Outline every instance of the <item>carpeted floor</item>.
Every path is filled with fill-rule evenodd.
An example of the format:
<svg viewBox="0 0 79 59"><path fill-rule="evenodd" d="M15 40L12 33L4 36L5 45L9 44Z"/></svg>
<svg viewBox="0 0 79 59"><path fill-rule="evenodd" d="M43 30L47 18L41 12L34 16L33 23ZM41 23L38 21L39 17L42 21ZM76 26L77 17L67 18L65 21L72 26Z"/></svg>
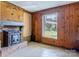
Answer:
<svg viewBox="0 0 79 59"><path fill-rule="evenodd" d="M11 54L8 55L8 57L79 57L79 53L74 50L68 50L56 47L51 46L38 43L32 42L30 43L29 44L27 47L21 48L17 50Z"/></svg>

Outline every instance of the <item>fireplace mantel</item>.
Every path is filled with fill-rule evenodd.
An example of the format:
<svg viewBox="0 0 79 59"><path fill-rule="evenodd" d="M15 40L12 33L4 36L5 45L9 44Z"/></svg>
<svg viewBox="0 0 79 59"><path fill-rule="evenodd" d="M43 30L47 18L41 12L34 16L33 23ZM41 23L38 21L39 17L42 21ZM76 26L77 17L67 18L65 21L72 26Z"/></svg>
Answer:
<svg viewBox="0 0 79 59"><path fill-rule="evenodd" d="M23 22L19 22L11 21L0 21L0 26L24 26Z"/></svg>

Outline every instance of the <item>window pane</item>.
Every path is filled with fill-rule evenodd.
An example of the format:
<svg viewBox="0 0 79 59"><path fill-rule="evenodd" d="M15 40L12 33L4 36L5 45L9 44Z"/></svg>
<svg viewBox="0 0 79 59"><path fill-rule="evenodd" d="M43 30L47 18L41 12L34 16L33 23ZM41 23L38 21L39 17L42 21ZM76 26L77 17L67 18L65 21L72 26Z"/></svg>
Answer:
<svg viewBox="0 0 79 59"><path fill-rule="evenodd" d="M43 15L42 24L42 33L43 37L45 37L57 39L57 13L52 13L54 14Z"/></svg>

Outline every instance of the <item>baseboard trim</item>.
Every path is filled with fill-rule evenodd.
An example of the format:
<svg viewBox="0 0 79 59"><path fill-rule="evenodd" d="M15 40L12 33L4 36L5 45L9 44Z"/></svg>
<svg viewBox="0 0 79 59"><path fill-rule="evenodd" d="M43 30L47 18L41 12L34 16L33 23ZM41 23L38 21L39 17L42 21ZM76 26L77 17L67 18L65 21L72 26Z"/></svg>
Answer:
<svg viewBox="0 0 79 59"><path fill-rule="evenodd" d="M23 41L27 41L30 42L31 40L31 36L26 36L28 37L23 37Z"/></svg>

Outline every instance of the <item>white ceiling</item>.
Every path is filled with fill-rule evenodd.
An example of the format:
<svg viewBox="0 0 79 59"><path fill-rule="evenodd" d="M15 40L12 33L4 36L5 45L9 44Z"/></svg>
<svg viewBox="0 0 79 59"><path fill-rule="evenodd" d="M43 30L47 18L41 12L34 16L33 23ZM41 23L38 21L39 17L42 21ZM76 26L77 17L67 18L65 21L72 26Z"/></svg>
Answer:
<svg viewBox="0 0 79 59"><path fill-rule="evenodd" d="M39 11L45 9L51 8L63 5L73 3L74 1L9 1L9 2L14 4L20 7L25 9L30 12L34 12ZM75 2L76 2L77 1L75 1Z"/></svg>

